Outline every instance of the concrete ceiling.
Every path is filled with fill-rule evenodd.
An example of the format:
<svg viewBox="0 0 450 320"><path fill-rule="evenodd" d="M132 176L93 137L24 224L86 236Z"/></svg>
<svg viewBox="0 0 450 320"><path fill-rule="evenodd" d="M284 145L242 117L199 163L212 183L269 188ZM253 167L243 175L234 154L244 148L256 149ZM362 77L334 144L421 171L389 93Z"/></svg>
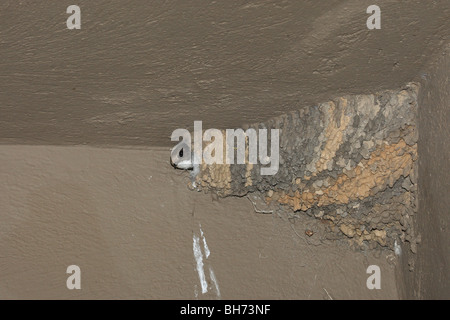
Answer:
<svg viewBox="0 0 450 320"><path fill-rule="evenodd" d="M424 64L440 47L449 32L450 1L414 1L380 0L375 3L381 7L381 30L368 30L366 26L366 8L375 2L361 0L293 1L127 1L119 0L97 1L75 1L81 8L82 30L66 29L67 8L74 1L28 1L4 0L0 6L0 143L39 144L81 144L119 146L171 146L170 135L175 128L193 128L193 120L203 120L205 128L234 128L246 123L263 121L271 117L343 94L362 93L397 87L420 76Z"/></svg>

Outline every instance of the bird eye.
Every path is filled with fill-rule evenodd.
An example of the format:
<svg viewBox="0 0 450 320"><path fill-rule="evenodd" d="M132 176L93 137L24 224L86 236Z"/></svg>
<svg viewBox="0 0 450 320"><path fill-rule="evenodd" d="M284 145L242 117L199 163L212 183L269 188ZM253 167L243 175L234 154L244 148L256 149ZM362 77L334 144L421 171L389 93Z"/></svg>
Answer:
<svg viewBox="0 0 450 320"><path fill-rule="evenodd" d="M179 157L182 158L183 156L183 147L179 152Z"/></svg>

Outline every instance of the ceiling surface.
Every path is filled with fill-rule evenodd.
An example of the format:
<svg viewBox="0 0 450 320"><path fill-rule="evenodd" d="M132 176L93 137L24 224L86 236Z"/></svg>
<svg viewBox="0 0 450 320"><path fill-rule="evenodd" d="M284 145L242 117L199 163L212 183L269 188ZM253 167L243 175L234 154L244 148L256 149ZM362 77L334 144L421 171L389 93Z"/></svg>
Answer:
<svg viewBox="0 0 450 320"><path fill-rule="evenodd" d="M366 9L373 1L354 0L300 1L156 1L138 0L76 1L81 10L81 30L68 30L66 25L68 1L25 1L7 0L0 3L0 144L19 144L125 146L170 146L170 134L177 128L192 129L194 120L202 120L204 128L234 128L246 123L253 123L341 95L374 92L378 90L398 87L411 80L425 76L424 64L441 46L449 32L450 1L407 1L381 0L376 3L381 9L381 30L368 30Z"/></svg>

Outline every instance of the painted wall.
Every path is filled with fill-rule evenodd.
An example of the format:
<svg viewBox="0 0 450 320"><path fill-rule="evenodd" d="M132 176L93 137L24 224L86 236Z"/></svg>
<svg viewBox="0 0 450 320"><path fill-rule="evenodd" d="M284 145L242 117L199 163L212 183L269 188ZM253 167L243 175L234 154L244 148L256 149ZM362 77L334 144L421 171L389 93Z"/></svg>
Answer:
<svg viewBox="0 0 450 320"><path fill-rule="evenodd" d="M450 244L449 228L450 222L450 87L449 79L450 73L450 46L448 45L425 69L422 76L422 86L419 97L419 141L418 145L419 159L419 211L415 218L415 228L420 236L421 242L418 246L416 255L408 254L404 260L404 272L405 286L403 295L409 298L436 299L450 299Z"/></svg>
<svg viewBox="0 0 450 320"><path fill-rule="evenodd" d="M239 127L246 123L262 122L274 116L347 94L373 93L383 89L395 89L411 80L448 33L449 27L448 11L450 4L448 0L430 1L415 1L377 0L381 9L381 30L367 30L367 6L374 4L372 0L278 1L265 0L255 3L240 1L158 1L136 0L125 6L122 0L32 1L3 0L0 5L1 37L0 58L0 143L17 144L71 145L75 144L110 145L170 146L170 133L176 128L192 129L194 120L203 120L206 127L219 129ZM77 3L81 10L81 30L67 30L67 6Z"/></svg>
<svg viewBox="0 0 450 320"><path fill-rule="evenodd" d="M214 299L310 299L379 298L394 299L398 297L394 277L394 266L388 262L384 253L354 253L345 246L324 239L323 226L314 219L288 219L275 215L255 213L253 205L247 198L217 199L209 195L188 190L189 177L172 168L168 161L169 150L106 149L86 147L30 146L0 146L0 299L24 298L31 299ZM381 290L368 290L366 268L373 264L379 265L382 273ZM71 264L81 268L81 290L69 290L65 284L69 276L66 271ZM315 235L309 238L305 234L306 229L315 230ZM203 290L200 274L204 274L207 292ZM257 202L258 209L265 208Z"/></svg>

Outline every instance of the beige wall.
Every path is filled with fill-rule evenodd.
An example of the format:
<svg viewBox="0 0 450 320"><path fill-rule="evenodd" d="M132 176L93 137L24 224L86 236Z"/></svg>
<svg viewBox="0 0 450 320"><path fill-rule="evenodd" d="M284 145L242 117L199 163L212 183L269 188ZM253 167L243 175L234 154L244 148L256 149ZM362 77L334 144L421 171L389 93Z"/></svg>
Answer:
<svg viewBox="0 0 450 320"><path fill-rule="evenodd" d="M31 1L2 0L0 6L0 18L2 29L0 96L0 144L18 144L71 145L75 144L110 145L170 146L170 133L176 128L192 129L194 120L203 120L206 127L223 129L239 127L243 124L261 122L281 114L346 94L372 93L384 89L395 89L410 81L449 32L449 0L427 1L377 0L382 11L381 30L367 30L367 6L374 4L374 0L278 1L261 0L254 4L240 1L158 1L136 0L125 6L123 0ZM75 3L81 7L81 30L67 30L66 25L66 8Z"/></svg>
<svg viewBox="0 0 450 320"><path fill-rule="evenodd" d="M201 236L200 227L211 253L207 260L203 249L206 275L211 267L216 276L221 298L228 299L328 299L327 291L333 298L397 298L393 266L388 264L385 255L353 253L344 246L331 242L320 242L320 225L314 219L298 220L295 225L275 215L256 214L250 201L246 198L215 199L208 194L193 192L187 188L188 177L172 168L168 162L169 150L98 149L88 147L0 146L0 271L0 298L58 299L63 298L190 299L201 298L218 298L214 285L210 280L208 293L202 295L193 250L193 235ZM367 290L366 285L366 268L371 264L381 265L383 275L382 290ZM73 263L81 268L81 290L68 290L66 286L66 268ZM305 228L313 228L318 233L313 238L305 240Z"/></svg>
<svg viewBox="0 0 450 320"><path fill-rule="evenodd" d="M450 46L448 45L424 70L422 77L422 87L420 91L419 120L419 211L415 219L415 227L421 239L416 255L408 254L404 260L405 283L404 296L411 298L434 299L450 299L450 238L449 234L450 214L450 91L449 81L450 71Z"/></svg>

